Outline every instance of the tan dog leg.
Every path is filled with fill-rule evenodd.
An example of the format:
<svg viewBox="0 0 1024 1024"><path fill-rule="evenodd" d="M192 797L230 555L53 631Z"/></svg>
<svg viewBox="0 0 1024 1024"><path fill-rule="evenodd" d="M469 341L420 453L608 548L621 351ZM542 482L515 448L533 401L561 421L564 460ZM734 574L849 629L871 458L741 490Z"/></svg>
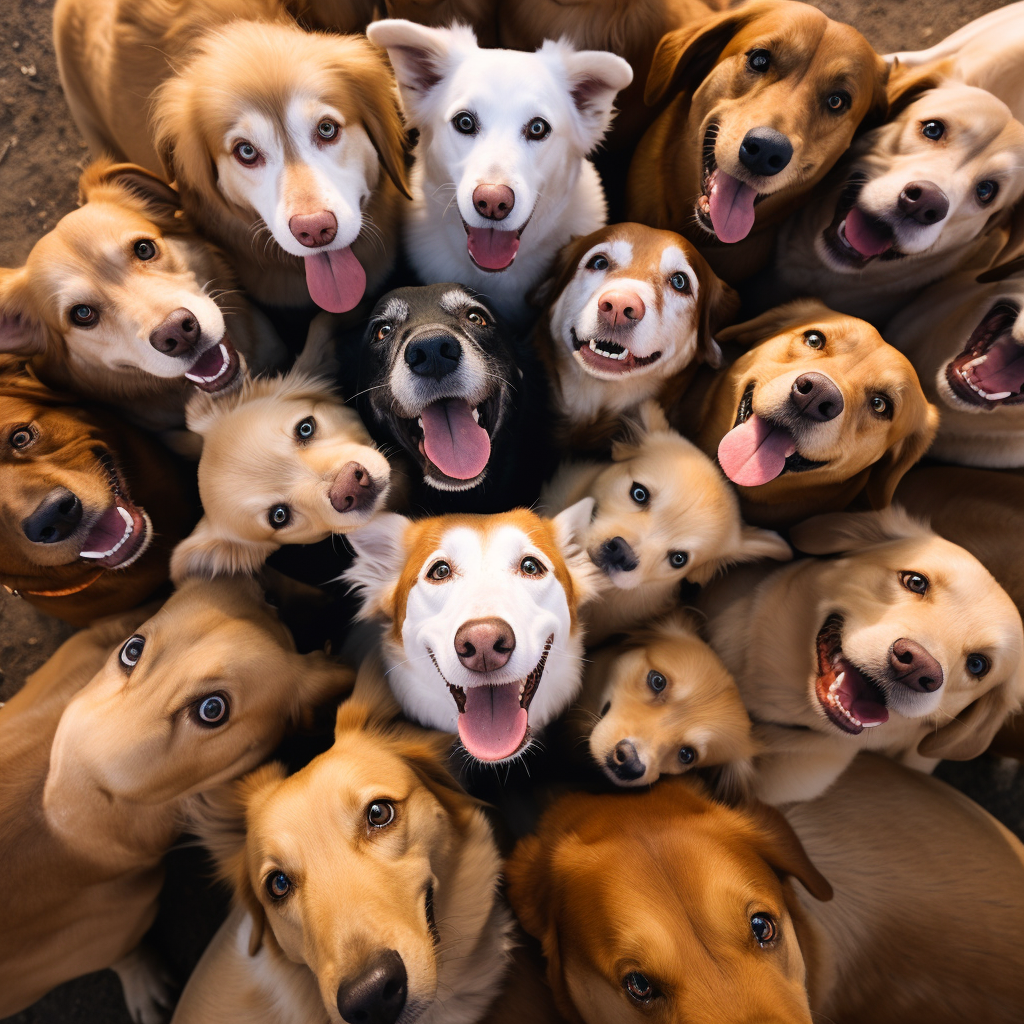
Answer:
<svg viewBox="0 0 1024 1024"><path fill-rule="evenodd" d="M175 982L156 953L143 942L121 960L112 965L112 970L119 976L130 1017L138 1024L162 1024L169 1019L174 1004Z"/></svg>

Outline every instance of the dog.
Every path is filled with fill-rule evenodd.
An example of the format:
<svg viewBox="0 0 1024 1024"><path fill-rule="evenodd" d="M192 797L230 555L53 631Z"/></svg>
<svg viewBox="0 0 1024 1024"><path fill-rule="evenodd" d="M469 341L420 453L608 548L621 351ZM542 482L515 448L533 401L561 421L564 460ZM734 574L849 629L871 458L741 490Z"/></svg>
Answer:
<svg viewBox="0 0 1024 1024"><path fill-rule="evenodd" d="M236 907L201 959L182 996L172 1024L281 1023L290 1021L451 1022L474 1024L495 997L508 963L512 918L498 893L501 859L484 811L456 785L444 768L449 737L397 723L360 697L365 672L361 667L354 696L338 709L334 747L288 778L283 765L270 763L208 800L206 813L196 818L198 832L211 849L221 878L232 887Z"/></svg>
<svg viewBox="0 0 1024 1024"><path fill-rule="evenodd" d="M782 814L760 804L736 809L715 801L692 779L669 779L642 793L566 794L548 809L536 834L520 841L506 867L510 900L522 924L544 947L549 983L564 1020L593 1024L663 1020L726 1024L755 1021L896 1024L917 1021L953 1024L972 1019L1004 1024L1017 1020L1024 992L1018 962L1017 922L1024 907L1024 845L989 814L949 786L881 758L863 754L826 795ZM936 892L940 894L947 929L934 929Z"/></svg>
<svg viewBox="0 0 1024 1024"><path fill-rule="evenodd" d="M570 449L580 450L607 447L606 424L614 431L621 413L651 397L668 404L683 391L698 363L720 366L721 353L713 337L716 331L733 320L740 304L736 293L715 276L691 243L678 234L627 223L607 227L570 243L560 254L549 292L549 306L535 330L535 342L556 383L558 412Z"/></svg>
<svg viewBox="0 0 1024 1024"><path fill-rule="evenodd" d="M586 740L591 759L614 785L645 788L664 775L675 775L696 770L712 779L716 791L734 798L747 792L752 781L754 747L749 719L735 684L717 655L701 640L687 614L673 612L614 646L591 652L574 715L577 734Z"/></svg>
<svg viewBox="0 0 1024 1024"><path fill-rule="evenodd" d="M536 53L481 49L471 29L457 25L447 29L426 28L400 19L374 22L366 31L371 42L386 49L396 74L408 126L419 132L411 181L413 202L405 222L405 241L412 267L424 283L457 281L479 293L506 319L522 323L532 318L524 297L544 279L559 249L574 237L590 233L606 221L606 203L597 172L586 158L600 142L611 121L613 99L633 78L628 63L612 53L576 50L566 42L547 41Z"/></svg>
<svg viewBox="0 0 1024 1024"><path fill-rule="evenodd" d="M833 312L816 300L804 300L781 306L745 323L719 331L720 342L735 342L749 349L715 377L703 398L697 441L703 452L717 459L726 475L738 487L744 519L766 526L786 527L817 512L845 510L856 498L874 508L886 507L900 478L927 451L939 424L938 410L927 400L911 363L865 322Z"/></svg>
<svg viewBox="0 0 1024 1024"><path fill-rule="evenodd" d="M579 691L584 643L578 610L593 594L596 571L579 543L593 504L585 499L549 520L523 509L491 516L452 515L411 521L396 514L384 514L347 538L357 557L343 578L361 593L361 617L386 623L382 644L389 686L406 714L422 725L457 734L471 762L504 762L522 755L541 729L562 713Z"/></svg>
<svg viewBox="0 0 1024 1024"><path fill-rule="evenodd" d="M897 508L882 511L817 516L793 528L790 535L796 549L809 555L840 557L804 559L774 573L736 572L701 596L701 606L708 616L708 639L736 680L764 751L758 760L758 796L774 804L813 798L826 790L862 748L878 751L930 772L939 759L968 760L982 753L1024 696L1024 641L1019 614L1011 599L977 559Z"/></svg>
<svg viewBox="0 0 1024 1024"><path fill-rule="evenodd" d="M447 27L455 22L472 26L481 46L497 47L497 0L385 0L382 6L370 0L297 0L292 6L293 12L302 23L320 29L347 34L364 32L369 24L379 17L408 20L433 27Z"/></svg>
<svg viewBox="0 0 1024 1024"><path fill-rule="evenodd" d="M73 116L95 156L107 153L165 175L176 183L188 218L224 250L245 288L270 305L302 306L311 302L336 313L354 309L367 289L378 290L395 262L395 236L407 192L403 129L392 76L383 58L363 37L305 32L294 23L279 0L187 0L170 6L158 0L60 0L54 15L56 49L62 84Z"/></svg>
<svg viewBox="0 0 1024 1024"><path fill-rule="evenodd" d="M156 915L163 874L161 859L181 830L186 805L201 792L252 769L275 748L287 729L308 719L314 706L351 689L352 673L319 653L297 655L289 634L253 580L190 581L159 610L142 609L109 618L70 638L4 707L0 719L0 854L15 888L6 904L0 942L0 1014L16 1014L63 981L112 965L121 978L132 1019L148 1024L163 1020L169 994L141 940Z"/></svg>
<svg viewBox="0 0 1024 1024"><path fill-rule="evenodd" d="M109 410L81 402L46 387L26 367L24 359L0 355L0 583L43 612L80 627L105 616L122 613L154 597L168 583L168 562L172 546L189 532L198 517L191 468L178 460L152 437L119 419Z"/></svg>
<svg viewBox="0 0 1024 1024"><path fill-rule="evenodd" d="M792 556L788 545L777 533L743 525L737 497L715 465L697 447L670 429L663 413L653 401L643 405L627 436L614 443L611 463L583 462L564 464L542 494L541 507L553 515L588 497L594 501L594 511L580 538L593 564L600 570L602 585L599 597L585 609L587 642L592 645L620 631L642 627L677 604L682 581L703 585L731 564L764 558L786 560Z"/></svg>
<svg viewBox="0 0 1024 1024"><path fill-rule="evenodd" d="M150 430L173 431L184 426L184 403L194 387L213 394L239 384L243 361L255 372L278 365L286 353L270 327L232 288L232 273L219 252L198 237L182 217L178 192L142 167L102 160L89 164L78 183L82 207L62 217L55 228L35 244L24 267L0 273L0 350L31 357L35 372L50 385L113 404L128 418ZM215 299L230 295L230 307L222 308Z"/></svg>
<svg viewBox="0 0 1024 1024"><path fill-rule="evenodd" d="M769 262L777 227L846 151L859 127L885 117L887 66L857 30L834 21L808 5L787 0L753 0L723 13L690 22L664 36L655 52L645 89L646 103L656 105L672 95L667 107L645 134L633 158L628 179L626 213L628 219L682 233L696 245L718 275L733 285Z"/></svg>

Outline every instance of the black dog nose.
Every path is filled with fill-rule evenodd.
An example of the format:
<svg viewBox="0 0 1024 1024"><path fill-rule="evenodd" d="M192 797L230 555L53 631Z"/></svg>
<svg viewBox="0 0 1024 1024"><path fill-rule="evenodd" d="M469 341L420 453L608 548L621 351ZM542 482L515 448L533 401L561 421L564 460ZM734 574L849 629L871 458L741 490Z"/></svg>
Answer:
<svg viewBox="0 0 1024 1024"><path fill-rule="evenodd" d="M621 537L615 537L603 542L600 551L600 564L604 569L613 568L625 571L633 571L639 563L634 551L628 543Z"/></svg>
<svg viewBox="0 0 1024 1024"><path fill-rule="evenodd" d="M937 223L946 217L949 207L949 202L945 193L934 183L927 181L916 181L907 184L901 192L897 202L898 207L905 216L921 224L926 225Z"/></svg>
<svg viewBox="0 0 1024 1024"><path fill-rule="evenodd" d="M633 742L622 739L608 756L606 762L608 767L616 776L624 781L632 781L642 777L645 772L645 766L640 760Z"/></svg>
<svg viewBox="0 0 1024 1024"><path fill-rule="evenodd" d="M761 176L772 176L782 171L789 163L793 154L792 144L786 136L771 128L761 127L749 130L744 137L739 149L739 159L753 174Z"/></svg>
<svg viewBox="0 0 1024 1024"><path fill-rule="evenodd" d="M337 1004L340 1015L349 1024L394 1024L405 1006L407 995L407 972L401 956L394 950L386 950L370 962L364 972L352 982L339 988L337 998Z"/></svg>
<svg viewBox="0 0 1024 1024"><path fill-rule="evenodd" d="M57 488L44 498L33 513L22 521L22 528L25 535L30 541L37 543L56 543L64 540L72 534L81 522L83 513L82 504L77 496L65 488Z"/></svg>
<svg viewBox="0 0 1024 1024"><path fill-rule="evenodd" d="M415 339L408 344L405 351L405 359L412 372L420 376L440 379L456 369L461 358L462 349L458 340L449 334L440 334Z"/></svg>
<svg viewBox="0 0 1024 1024"><path fill-rule="evenodd" d="M818 372L809 372L799 376L794 382L791 391L791 401L801 416L820 422L832 420L844 410L844 401L842 393L835 383L827 376Z"/></svg>
<svg viewBox="0 0 1024 1024"><path fill-rule="evenodd" d="M890 665L897 680L917 692L933 692L941 686L943 681L943 671L941 666L920 643L906 638L899 638L893 644L889 653Z"/></svg>
<svg viewBox="0 0 1024 1024"><path fill-rule="evenodd" d="M201 334L199 322L192 312L185 308L178 308L169 314L166 319L150 334L150 343L158 351L169 356L179 356L191 353L197 346Z"/></svg>

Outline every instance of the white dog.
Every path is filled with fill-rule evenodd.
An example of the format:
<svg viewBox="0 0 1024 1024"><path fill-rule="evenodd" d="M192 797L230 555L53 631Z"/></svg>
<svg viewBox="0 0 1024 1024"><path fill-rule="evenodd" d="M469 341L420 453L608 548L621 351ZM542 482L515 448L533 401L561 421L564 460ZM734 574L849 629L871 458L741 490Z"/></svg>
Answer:
<svg viewBox="0 0 1024 1024"><path fill-rule="evenodd" d="M599 144L612 119L612 99L633 80L629 63L605 51L578 51L565 42L548 41L535 53L480 48L470 28L431 29L403 20L383 20L366 29L371 41L387 50L397 76L407 122L420 133L412 176L413 208L407 220L407 244L414 269L425 282L457 281L486 295L506 316L524 318L525 297L543 278L558 250L573 237L588 234L605 223L606 205L597 172L585 157Z"/></svg>

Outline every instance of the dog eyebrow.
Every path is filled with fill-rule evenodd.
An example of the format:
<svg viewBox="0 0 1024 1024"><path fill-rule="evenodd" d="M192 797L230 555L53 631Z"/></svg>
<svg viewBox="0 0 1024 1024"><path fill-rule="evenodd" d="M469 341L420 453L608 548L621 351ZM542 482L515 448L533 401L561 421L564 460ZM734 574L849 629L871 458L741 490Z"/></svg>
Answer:
<svg viewBox="0 0 1024 1024"><path fill-rule="evenodd" d="M374 319L380 320L397 321L403 321L408 318L410 309L408 304L404 300L394 297L387 301L380 313Z"/></svg>
<svg viewBox="0 0 1024 1024"><path fill-rule="evenodd" d="M474 301L468 293L460 289L450 289L443 294L439 300L439 304L443 310L453 315L457 314Z"/></svg>

